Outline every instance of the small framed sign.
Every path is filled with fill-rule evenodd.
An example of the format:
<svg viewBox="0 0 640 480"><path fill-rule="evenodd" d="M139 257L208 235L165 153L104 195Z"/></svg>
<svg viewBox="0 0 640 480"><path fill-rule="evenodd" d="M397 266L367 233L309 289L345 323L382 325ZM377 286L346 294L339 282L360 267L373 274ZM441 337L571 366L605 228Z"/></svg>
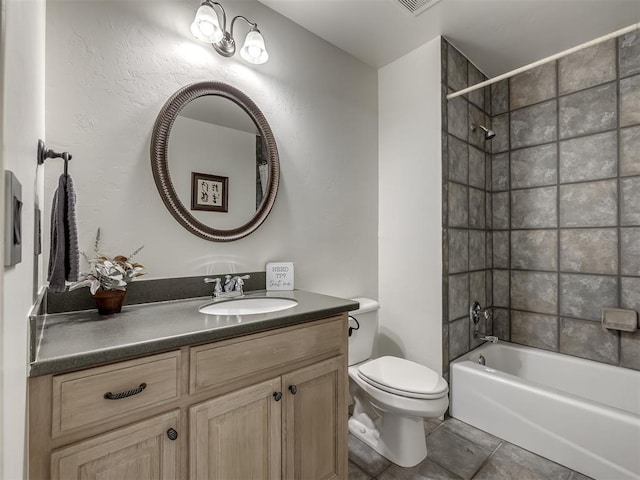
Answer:
<svg viewBox="0 0 640 480"><path fill-rule="evenodd" d="M198 210L224 212L228 212L228 177L192 172L192 189L191 210Z"/></svg>
<svg viewBox="0 0 640 480"><path fill-rule="evenodd" d="M266 290L294 290L294 264L291 262L275 262L266 264Z"/></svg>

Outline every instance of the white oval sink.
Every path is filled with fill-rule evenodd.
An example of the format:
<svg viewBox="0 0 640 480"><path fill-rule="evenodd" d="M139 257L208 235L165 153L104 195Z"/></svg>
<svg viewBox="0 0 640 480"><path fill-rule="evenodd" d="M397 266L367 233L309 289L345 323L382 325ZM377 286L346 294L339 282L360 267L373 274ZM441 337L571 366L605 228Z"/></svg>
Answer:
<svg viewBox="0 0 640 480"><path fill-rule="evenodd" d="M247 315L269 313L283 310L291 308L299 304L296 300L284 298L268 297L262 297L258 298L240 298L206 304L199 308L200 313L211 315Z"/></svg>

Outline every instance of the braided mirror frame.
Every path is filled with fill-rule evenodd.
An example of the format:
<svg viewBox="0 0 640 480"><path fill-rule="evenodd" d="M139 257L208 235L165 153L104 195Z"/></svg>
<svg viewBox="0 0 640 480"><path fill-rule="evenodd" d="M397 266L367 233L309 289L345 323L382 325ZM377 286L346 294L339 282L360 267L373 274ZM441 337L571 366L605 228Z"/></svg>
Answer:
<svg viewBox="0 0 640 480"><path fill-rule="evenodd" d="M172 95L162 108L155 122L150 147L150 160L155 183L166 207L174 218L190 232L206 240L220 242L234 241L244 237L256 230L265 220L274 205L279 184L280 170L277 146L271 129L264 115L254 102L242 92L236 88L221 82L206 81L191 84L182 88ZM231 229L216 229L201 222L193 216L178 197L169 173L168 144L172 127L179 113L190 102L205 95L214 95L229 99L242 108L251 118L258 128L266 149L269 167L269 175L267 191L259 207L251 219L241 226Z"/></svg>

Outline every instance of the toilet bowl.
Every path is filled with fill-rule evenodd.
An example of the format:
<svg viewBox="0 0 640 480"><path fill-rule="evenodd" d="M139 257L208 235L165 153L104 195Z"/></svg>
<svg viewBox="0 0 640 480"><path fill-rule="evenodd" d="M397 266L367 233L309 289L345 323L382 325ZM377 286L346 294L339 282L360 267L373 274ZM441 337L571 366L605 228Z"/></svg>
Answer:
<svg viewBox="0 0 640 480"><path fill-rule="evenodd" d="M398 357L388 356L372 359L373 342L377 328L376 313L380 305L372 299L355 298L361 304L358 310L350 313L350 325L353 329L349 341L349 391L354 403L353 414L349 420L349 432L398 466L407 467L415 466L427 457L427 451L424 427L424 418L434 418L442 416L448 407L448 385L445 379L426 366Z"/></svg>

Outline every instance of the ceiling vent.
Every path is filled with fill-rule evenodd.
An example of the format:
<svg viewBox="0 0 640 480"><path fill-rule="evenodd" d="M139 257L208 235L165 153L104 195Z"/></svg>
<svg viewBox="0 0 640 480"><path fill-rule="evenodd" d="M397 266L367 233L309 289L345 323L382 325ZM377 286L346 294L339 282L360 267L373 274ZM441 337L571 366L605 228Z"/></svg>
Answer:
<svg viewBox="0 0 640 480"><path fill-rule="evenodd" d="M391 0L396 4L400 6L404 11L416 16L420 14L437 3L442 0Z"/></svg>

